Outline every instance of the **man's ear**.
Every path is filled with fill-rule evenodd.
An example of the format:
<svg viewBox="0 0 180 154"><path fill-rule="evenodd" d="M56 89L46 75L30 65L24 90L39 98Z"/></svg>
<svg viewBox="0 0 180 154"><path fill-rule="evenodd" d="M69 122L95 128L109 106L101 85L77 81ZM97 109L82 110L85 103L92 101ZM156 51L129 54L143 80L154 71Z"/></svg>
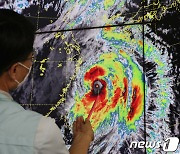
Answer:
<svg viewBox="0 0 180 154"><path fill-rule="evenodd" d="M17 79L18 69L18 63L16 63L12 65L8 71L8 73L11 79L16 80Z"/></svg>

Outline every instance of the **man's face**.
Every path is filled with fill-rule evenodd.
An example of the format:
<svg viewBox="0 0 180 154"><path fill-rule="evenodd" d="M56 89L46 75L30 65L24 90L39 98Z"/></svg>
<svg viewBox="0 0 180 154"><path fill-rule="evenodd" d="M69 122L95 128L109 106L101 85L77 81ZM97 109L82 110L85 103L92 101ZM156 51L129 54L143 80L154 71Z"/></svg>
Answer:
<svg viewBox="0 0 180 154"><path fill-rule="evenodd" d="M22 62L18 62L17 71L16 75L16 79L20 84L28 74L32 65L32 55L33 57L32 53L31 53L26 60Z"/></svg>

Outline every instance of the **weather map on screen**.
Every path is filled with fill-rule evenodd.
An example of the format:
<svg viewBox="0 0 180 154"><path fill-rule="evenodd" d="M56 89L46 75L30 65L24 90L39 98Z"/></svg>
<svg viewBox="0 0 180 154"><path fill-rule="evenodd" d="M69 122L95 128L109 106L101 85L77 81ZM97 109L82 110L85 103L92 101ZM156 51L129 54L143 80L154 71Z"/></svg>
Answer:
<svg viewBox="0 0 180 154"><path fill-rule="evenodd" d="M21 104L24 108L36 111L44 115L55 118L57 124L63 134L64 140L69 149L72 141L72 124L76 117L81 116L90 119L95 134L95 138L89 149L89 153L95 154L98 153L120 153L124 154L143 153L163 153L163 147L147 146L143 148L130 148L131 142L136 141L147 141L145 142L163 141L169 137L179 137L180 132L179 117L179 66L178 61L180 41L180 19L179 0L152 0L143 1L137 0L50 0L45 1L29 0L17 0L7 1L5 0L0 2L0 8L6 8L11 9L23 14L31 21L35 24L37 30L34 46L34 58L33 68L27 82L20 88L13 92L14 99ZM180 153L180 147L178 147L175 153Z"/></svg>

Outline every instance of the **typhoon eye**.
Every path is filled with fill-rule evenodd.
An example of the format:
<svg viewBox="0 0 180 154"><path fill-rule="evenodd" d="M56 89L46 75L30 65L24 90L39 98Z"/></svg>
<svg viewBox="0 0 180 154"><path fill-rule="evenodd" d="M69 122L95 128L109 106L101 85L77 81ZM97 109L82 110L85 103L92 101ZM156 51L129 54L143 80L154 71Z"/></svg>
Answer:
<svg viewBox="0 0 180 154"><path fill-rule="evenodd" d="M101 91L103 87L103 84L99 81L98 80L94 82L93 85L93 93L96 95L98 95Z"/></svg>

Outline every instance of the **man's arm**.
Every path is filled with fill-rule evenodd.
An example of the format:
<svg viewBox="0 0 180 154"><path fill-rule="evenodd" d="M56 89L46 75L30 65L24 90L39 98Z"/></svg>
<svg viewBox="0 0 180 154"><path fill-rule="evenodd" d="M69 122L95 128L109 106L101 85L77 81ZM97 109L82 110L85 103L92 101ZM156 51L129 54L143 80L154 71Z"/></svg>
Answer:
<svg viewBox="0 0 180 154"><path fill-rule="evenodd" d="M84 121L82 117L78 117L74 123L73 124L73 141L72 145L69 150L66 148L61 132L57 125L56 126L55 120L49 117L42 117L42 119L41 119L36 133L35 140L35 148L36 154L83 154L87 154L89 146L94 137L94 134L89 120Z"/></svg>
<svg viewBox="0 0 180 154"><path fill-rule="evenodd" d="M38 126L35 138L35 154L69 154L69 152L65 145L61 132L58 126L56 125L55 120L49 117L42 117L40 121L39 126Z"/></svg>
<svg viewBox="0 0 180 154"><path fill-rule="evenodd" d="M71 147L69 151L70 151L70 154L86 154L88 153L88 149L92 140L94 139L94 133L92 129L92 127L89 120L87 119L84 121L83 117L78 117L74 123L73 124L73 142Z"/></svg>

